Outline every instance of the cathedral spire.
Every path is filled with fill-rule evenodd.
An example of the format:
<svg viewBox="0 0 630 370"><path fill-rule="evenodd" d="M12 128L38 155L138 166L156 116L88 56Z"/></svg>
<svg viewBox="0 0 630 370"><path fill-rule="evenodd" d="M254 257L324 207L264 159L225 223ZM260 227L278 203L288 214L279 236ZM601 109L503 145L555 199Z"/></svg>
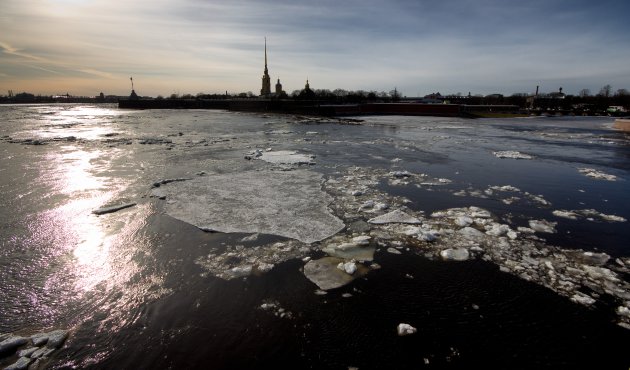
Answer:
<svg viewBox="0 0 630 370"><path fill-rule="evenodd" d="M265 41L264 46L265 44L264 52L265 60L264 73L262 79L261 97L262 96L267 96L271 95L271 86L270 77L268 72L267 61L266 37L265 36Z"/></svg>

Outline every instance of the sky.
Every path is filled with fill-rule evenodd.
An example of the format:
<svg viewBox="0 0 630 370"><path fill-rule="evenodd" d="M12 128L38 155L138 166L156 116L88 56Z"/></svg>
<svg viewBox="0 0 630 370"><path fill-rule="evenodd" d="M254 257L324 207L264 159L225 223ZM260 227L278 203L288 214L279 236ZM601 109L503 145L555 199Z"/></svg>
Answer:
<svg viewBox="0 0 630 370"><path fill-rule="evenodd" d="M574 94L585 88L596 94L603 85L610 84L614 90L630 87L630 1L622 0L474 0L335 0L151 0L0 0L0 95L25 91L37 94L106 95L129 95L132 75L136 92L142 96L181 94L260 92L264 63L264 38L267 38L269 70L273 86L279 77L287 93L303 88L307 77L312 89L383 91L396 89L406 96L421 96L434 92L449 94L533 93L539 84L541 92L552 92L563 86L565 93Z"/></svg>

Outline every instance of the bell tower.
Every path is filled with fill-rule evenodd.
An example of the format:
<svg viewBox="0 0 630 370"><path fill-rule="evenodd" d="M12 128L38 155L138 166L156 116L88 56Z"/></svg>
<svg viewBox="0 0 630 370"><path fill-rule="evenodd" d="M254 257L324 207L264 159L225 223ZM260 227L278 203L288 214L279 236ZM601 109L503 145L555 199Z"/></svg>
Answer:
<svg viewBox="0 0 630 370"><path fill-rule="evenodd" d="M262 77L262 81L261 96L268 96L271 94L271 90L270 77L268 73L267 60L266 38L265 36L265 47L264 51L265 57L265 62L264 73Z"/></svg>

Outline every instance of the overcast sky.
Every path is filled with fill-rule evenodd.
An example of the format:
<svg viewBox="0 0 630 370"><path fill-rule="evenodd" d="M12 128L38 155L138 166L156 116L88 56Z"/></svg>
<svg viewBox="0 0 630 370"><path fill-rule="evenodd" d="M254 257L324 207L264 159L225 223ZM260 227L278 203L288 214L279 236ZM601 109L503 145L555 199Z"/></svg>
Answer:
<svg viewBox="0 0 630 370"><path fill-rule="evenodd" d="M137 94L149 96L205 92L260 92L264 61L264 36L268 41L269 71L273 85L279 77L287 92L302 88L307 77L312 88L389 91L395 87L407 97L432 93L532 93L539 84L543 92L555 91L562 86L565 92L575 94L585 87L595 93L605 84L630 90L630 0L528 0L430 0L393 1L387 0L282 0L276 1L240 0L0 0L0 94L25 91L44 94L68 93L75 95L128 94L130 90L129 76L133 76Z"/></svg>

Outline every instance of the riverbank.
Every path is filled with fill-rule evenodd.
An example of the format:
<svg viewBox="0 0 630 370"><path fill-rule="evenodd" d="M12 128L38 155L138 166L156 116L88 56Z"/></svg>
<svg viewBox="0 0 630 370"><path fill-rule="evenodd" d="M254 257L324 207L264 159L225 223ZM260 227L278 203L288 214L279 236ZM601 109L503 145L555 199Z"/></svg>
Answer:
<svg viewBox="0 0 630 370"><path fill-rule="evenodd" d="M613 128L616 129L626 132L630 132L630 119L626 118L619 118L617 119L616 119L613 125Z"/></svg>

